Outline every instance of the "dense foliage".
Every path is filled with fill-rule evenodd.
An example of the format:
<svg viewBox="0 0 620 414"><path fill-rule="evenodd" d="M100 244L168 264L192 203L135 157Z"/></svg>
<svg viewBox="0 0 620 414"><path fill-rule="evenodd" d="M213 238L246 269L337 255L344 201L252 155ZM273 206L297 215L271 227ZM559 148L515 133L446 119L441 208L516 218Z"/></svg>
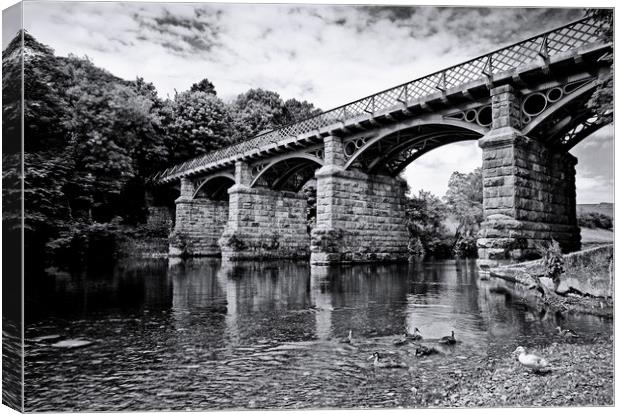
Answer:
<svg viewBox="0 0 620 414"><path fill-rule="evenodd" d="M445 202L428 192L422 190L416 195L412 195L408 200L406 212L409 235L409 253L415 257L432 257L436 258L461 257L477 257L476 237L482 218L482 178L481 169L479 168L470 173L454 172L449 180L447 193L444 198ZM456 231L452 234L445 223L456 220Z"/></svg>
<svg viewBox="0 0 620 414"><path fill-rule="evenodd" d="M611 69L601 74L597 80L597 88L589 100L587 104L597 115L597 122L603 124L607 124L613 121L613 102L614 98L613 79L613 55L602 57L611 63ZM600 22L598 34L603 41L613 42L613 9L591 9L586 11L586 15L594 17Z"/></svg>
<svg viewBox="0 0 620 414"><path fill-rule="evenodd" d="M131 81L123 80L96 66L88 58L55 56L53 50L24 32L24 171L27 242L42 251L60 253L77 244L99 248L107 241L112 244L146 218L145 181L154 172L179 162L249 138L258 133L316 113L317 109L311 104L291 99L284 102L277 93L260 89L252 89L228 103L218 98L213 84L206 78L170 99L159 99L155 87L141 78ZM14 138L3 146L5 212L2 223L6 226L19 227L19 210L20 200L19 153L21 38L20 32L3 52L3 136Z"/></svg>
<svg viewBox="0 0 620 414"><path fill-rule="evenodd" d="M477 253L476 242L476 236L483 218L483 193L482 172L481 168L477 168L473 172L465 174L458 172L454 172L450 178L445 199L448 209L458 222L458 226L455 233L454 254L459 257L475 257Z"/></svg>
<svg viewBox="0 0 620 414"><path fill-rule="evenodd" d="M596 212L587 212L578 214L578 220L579 226L589 228L599 228L607 230L611 230L613 227L613 218L605 214Z"/></svg>
<svg viewBox="0 0 620 414"><path fill-rule="evenodd" d="M447 207L440 199L429 192L421 190L417 195L413 195L408 199L406 211L407 223L410 241L409 246L409 253L418 258L426 256L431 256L437 258L445 258L451 256L451 247L452 243L448 235L444 223L447 218Z"/></svg>

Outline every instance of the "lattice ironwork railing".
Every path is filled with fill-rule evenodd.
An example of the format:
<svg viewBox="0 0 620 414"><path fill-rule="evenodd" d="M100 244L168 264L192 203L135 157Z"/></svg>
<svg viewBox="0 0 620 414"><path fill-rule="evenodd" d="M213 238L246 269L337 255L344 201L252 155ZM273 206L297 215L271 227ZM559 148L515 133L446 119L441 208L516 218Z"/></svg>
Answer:
<svg viewBox="0 0 620 414"><path fill-rule="evenodd" d="M451 67L322 113L314 116L259 135L255 137L187 161L167 169L153 177L154 182L182 176L186 173L232 157L259 149L287 138L296 137L341 121L351 121L358 117L371 114L420 99L426 96L484 78L489 78L496 74L514 69L538 58L547 59L555 55L599 41L598 30L599 23L594 18L588 17L571 23Z"/></svg>

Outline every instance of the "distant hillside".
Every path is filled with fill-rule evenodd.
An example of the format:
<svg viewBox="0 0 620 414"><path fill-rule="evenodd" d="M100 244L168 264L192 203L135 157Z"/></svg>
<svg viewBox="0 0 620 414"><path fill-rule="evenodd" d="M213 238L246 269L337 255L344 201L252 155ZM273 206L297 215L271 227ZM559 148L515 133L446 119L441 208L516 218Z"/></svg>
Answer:
<svg viewBox="0 0 620 414"><path fill-rule="evenodd" d="M599 213L607 215L613 218L614 214L614 203L599 203L597 204L577 204L577 214L584 213Z"/></svg>

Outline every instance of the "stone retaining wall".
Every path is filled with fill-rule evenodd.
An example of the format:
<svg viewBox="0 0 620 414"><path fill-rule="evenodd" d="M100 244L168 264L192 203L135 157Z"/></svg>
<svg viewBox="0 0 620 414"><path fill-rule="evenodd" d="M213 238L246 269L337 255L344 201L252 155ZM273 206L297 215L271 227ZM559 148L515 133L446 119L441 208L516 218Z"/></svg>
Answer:
<svg viewBox="0 0 620 414"><path fill-rule="evenodd" d="M406 183L403 179L384 176L372 176L356 171L348 171L332 166L326 166L317 171L317 226L312 232L311 254L311 264L324 264L338 262L397 261L407 261L407 249L408 235L405 214L405 201Z"/></svg>
<svg viewBox="0 0 620 414"><path fill-rule="evenodd" d="M230 215L226 228L219 242L223 259L234 260L254 260L292 258L309 258L310 238L307 232L307 222L306 217L307 201L304 195L288 192L276 191L260 188L249 188L245 186L235 185L229 189Z"/></svg>
<svg viewBox="0 0 620 414"><path fill-rule="evenodd" d="M561 282L557 291L563 292L573 288L588 294L599 297L613 297L613 244L611 244L564 255L565 271L561 276ZM544 272L541 259L517 264L502 266L492 270L500 274L514 274L521 272L531 275L543 276ZM542 277L541 280L552 290L553 284L549 278Z"/></svg>

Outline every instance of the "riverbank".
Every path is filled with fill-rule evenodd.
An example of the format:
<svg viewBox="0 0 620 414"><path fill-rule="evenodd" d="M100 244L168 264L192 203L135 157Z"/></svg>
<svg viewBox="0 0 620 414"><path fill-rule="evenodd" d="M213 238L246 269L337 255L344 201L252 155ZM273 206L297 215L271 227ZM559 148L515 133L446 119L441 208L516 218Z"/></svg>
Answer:
<svg viewBox="0 0 620 414"><path fill-rule="evenodd" d="M556 292L554 288L553 281L545 275L545 270L541 260L496 267L489 270L490 280L496 290L501 290L533 308L543 308L564 313L569 312L582 313L605 317L612 318L614 313L613 282L613 267L611 263L613 256L613 245L607 245L564 255L565 271L561 276L561 281Z"/></svg>
<svg viewBox="0 0 620 414"><path fill-rule="evenodd" d="M545 375L536 374L521 366L513 357L509 356L496 360L491 359L479 369L461 376L456 380L452 377L447 382L447 388L452 390L440 400L427 406L448 407L504 407L605 406L614 405L613 338L600 337L591 342L573 343L566 342L552 343L547 348L532 350L548 360L552 368L551 372Z"/></svg>

